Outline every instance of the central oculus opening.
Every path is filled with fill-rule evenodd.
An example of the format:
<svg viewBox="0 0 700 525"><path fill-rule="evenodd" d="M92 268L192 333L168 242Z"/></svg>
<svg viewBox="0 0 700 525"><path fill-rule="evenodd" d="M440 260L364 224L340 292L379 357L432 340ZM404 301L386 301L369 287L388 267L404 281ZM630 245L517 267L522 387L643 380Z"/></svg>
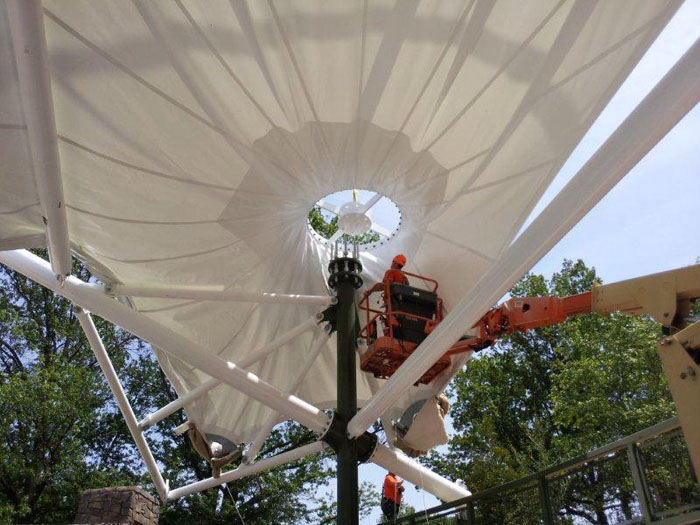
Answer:
<svg viewBox="0 0 700 525"><path fill-rule="evenodd" d="M360 189L349 189L332 193L317 201L310 211L308 217L308 226L313 235L321 242L329 244L339 240L345 240L356 243L366 249L372 248L383 244L393 237L397 232L401 223L401 213L397 205L389 198L377 192Z"/></svg>

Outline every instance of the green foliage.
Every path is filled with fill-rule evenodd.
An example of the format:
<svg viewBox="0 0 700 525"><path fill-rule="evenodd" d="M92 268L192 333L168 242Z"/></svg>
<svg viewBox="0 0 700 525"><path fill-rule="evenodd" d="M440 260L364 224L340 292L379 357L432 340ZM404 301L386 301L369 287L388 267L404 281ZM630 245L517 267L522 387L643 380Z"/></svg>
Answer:
<svg viewBox="0 0 700 525"><path fill-rule="evenodd" d="M453 402L451 411L455 432L445 453L433 453L427 461L444 474L464 480L474 493L527 475L639 430L673 415L674 409L655 346L661 335L660 327L648 318L588 314L573 318L562 324L512 335L471 361L455 380L450 391ZM621 512L629 519L632 511L630 504L633 488L624 464L612 464L583 474L562 488L564 511L596 523L605 523L605 508L614 502L623 508ZM587 291L600 279L580 261L564 261L562 270L549 280L539 275L528 275L512 289L513 296L569 295ZM507 523L537 522L538 513L536 496L523 499L520 504L510 506L510 510L496 509L494 519Z"/></svg>
<svg viewBox="0 0 700 525"><path fill-rule="evenodd" d="M0 523L65 523L73 519L82 490L107 486L139 484L154 491L130 436L80 327L71 304L18 274L0 267L0 444ZM214 489L170 504L162 510L161 523L241 523L304 523L312 496L334 476L327 457L312 456L271 471L230 484L230 492ZM137 416L142 416L175 399L175 395L148 346L129 334L96 317L96 324ZM175 486L210 477L211 470L192 448L185 437L173 434L174 427L184 422L184 414L179 411L149 431L147 436L154 454L163 467L163 477ZM294 424L277 426L261 452L261 458L291 449L312 439L308 431ZM86 281L91 279L89 272L76 262L73 274Z"/></svg>
<svg viewBox="0 0 700 525"><path fill-rule="evenodd" d="M312 519L319 524L328 524L336 522L337 512L337 500L335 492L327 491L322 494L320 498L315 498L317 506L306 518L303 522L311 522ZM359 489L359 515L360 521L369 516L371 512L380 506L380 497L379 492L376 487L369 482L361 482Z"/></svg>
<svg viewBox="0 0 700 525"><path fill-rule="evenodd" d="M338 229L338 216L336 215L329 220L327 220L319 206L314 206L310 211L308 216L309 224L318 234L327 239L331 238L335 234ZM359 244L368 244L375 243L380 241L380 236L375 232L366 232L366 233L352 236L345 234L340 237L349 242L355 242Z"/></svg>
<svg viewBox="0 0 700 525"><path fill-rule="evenodd" d="M81 490L93 486L134 483L139 477L139 465L134 456L134 448L99 371L90 349L83 337L71 304L17 274L2 270L0 276L0 432L0 516L9 522L66 522L73 517ZM131 352L140 352L141 344L129 335L98 319L97 323L109 352L113 355L116 369L122 371L131 366L131 356L116 349L128 348ZM80 278L89 279L88 272L76 264L74 271Z"/></svg>

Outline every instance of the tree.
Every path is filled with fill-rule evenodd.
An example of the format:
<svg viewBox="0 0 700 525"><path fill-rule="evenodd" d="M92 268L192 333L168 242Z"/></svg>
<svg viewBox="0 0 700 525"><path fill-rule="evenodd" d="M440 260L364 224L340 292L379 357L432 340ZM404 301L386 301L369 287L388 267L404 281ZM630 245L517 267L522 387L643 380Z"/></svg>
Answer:
<svg viewBox="0 0 700 525"><path fill-rule="evenodd" d="M138 484L152 489L140 458L77 320L71 303L18 274L0 267L0 443L0 522L68 522L74 516L80 494L84 489L118 485ZM214 489L171 503L162 512L161 523L294 523L306 521L307 508L315 493L334 476L331 461L323 456L312 456L265 473L229 484L228 489ZM154 358L149 346L126 332L96 317L96 325L136 413L142 416L175 399L175 393ZM198 456L184 436L176 436L172 430L184 421L184 413L177 412L148 431L148 439L154 454L163 467L163 476L176 486L209 477L212 473L205 461ZM314 439L308 431L296 424L287 423L277 427L265 444L261 457L274 455ZM76 261L73 274L86 281L93 279L88 270Z"/></svg>
<svg viewBox="0 0 700 525"><path fill-rule="evenodd" d="M84 488L119 483L133 483L139 479L139 468L130 439L90 350L82 335L71 304L16 273L3 270L0 274L0 364L0 441L4 445L0 450L0 520L17 522L69 521L75 512L79 495ZM142 344L130 335L97 319L106 346L114 358L115 367L121 372L138 365ZM76 264L73 269L76 275L87 280L90 276L85 269Z"/></svg>
<svg viewBox="0 0 700 525"><path fill-rule="evenodd" d="M427 461L444 474L465 480L473 493L538 471L672 416L674 409L655 345L661 334L659 326L647 317L629 317L617 314L606 317L588 313L558 325L516 334L503 339L494 348L484 351L459 373L450 390L455 434L444 454L433 453ZM609 506L613 504L626 519L631 518L633 486L625 474L625 465L611 462L603 467L590 469L568 480L559 494L562 516L577 516L591 523L608 523ZM512 296L571 295L589 290L599 280L593 270L580 261L564 261L562 270L549 280L540 275L529 275L513 287ZM494 520L505 522L535 522L538 515L536 494L507 509L496 506L481 511L495 513Z"/></svg>
<svg viewBox="0 0 700 525"><path fill-rule="evenodd" d="M326 491L321 498L315 498L317 506L311 515L320 524L328 524L336 522L337 512L337 499L334 493L330 491ZM369 482L362 482L359 487L359 518L362 520L370 515L372 511L380 506L380 497L376 487Z"/></svg>

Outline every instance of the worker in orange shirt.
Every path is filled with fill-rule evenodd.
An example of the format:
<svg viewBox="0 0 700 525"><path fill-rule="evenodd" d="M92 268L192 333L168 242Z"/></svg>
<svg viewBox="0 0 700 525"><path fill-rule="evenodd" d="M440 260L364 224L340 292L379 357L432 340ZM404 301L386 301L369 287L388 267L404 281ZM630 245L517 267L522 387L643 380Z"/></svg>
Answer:
<svg viewBox="0 0 700 525"><path fill-rule="evenodd" d="M402 270L407 261L405 255L399 254L393 258L391 266L385 273L382 282L376 284L372 287L371 292L383 291L386 284L397 283L406 285L410 284L407 277ZM375 320L368 328L369 335L372 339L376 337L377 330L376 323L379 322ZM391 321L395 326L396 320L392 319Z"/></svg>
<svg viewBox="0 0 700 525"><path fill-rule="evenodd" d="M402 498L402 494L405 489L403 485L404 481L397 476L392 472L388 472L385 478L383 487L381 507L383 513L388 520L393 520L399 513Z"/></svg>
<svg viewBox="0 0 700 525"><path fill-rule="evenodd" d="M397 283L406 285L410 284L407 277L402 270L407 261L405 255L399 254L393 258L391 266L385 273L382 282L375 284L372 290L375 291L380 291L384 289L384 283Z"/></svg>

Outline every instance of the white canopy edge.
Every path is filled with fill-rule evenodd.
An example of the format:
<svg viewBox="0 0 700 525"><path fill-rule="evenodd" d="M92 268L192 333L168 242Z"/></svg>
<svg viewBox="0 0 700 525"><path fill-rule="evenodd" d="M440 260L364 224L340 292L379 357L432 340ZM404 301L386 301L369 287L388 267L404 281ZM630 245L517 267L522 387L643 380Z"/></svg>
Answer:
<svg viewBox="0 0 700 525"><path fill-rule="evenodd" d="M521 235L508 247L494 264L399 369L348 424L348 433L354 437L359 436L412 386L465 332L465 327L471 327L496 302L542 257L555 245L694 107L700 100L700 40L699 38L552 201Z"/></svg>

